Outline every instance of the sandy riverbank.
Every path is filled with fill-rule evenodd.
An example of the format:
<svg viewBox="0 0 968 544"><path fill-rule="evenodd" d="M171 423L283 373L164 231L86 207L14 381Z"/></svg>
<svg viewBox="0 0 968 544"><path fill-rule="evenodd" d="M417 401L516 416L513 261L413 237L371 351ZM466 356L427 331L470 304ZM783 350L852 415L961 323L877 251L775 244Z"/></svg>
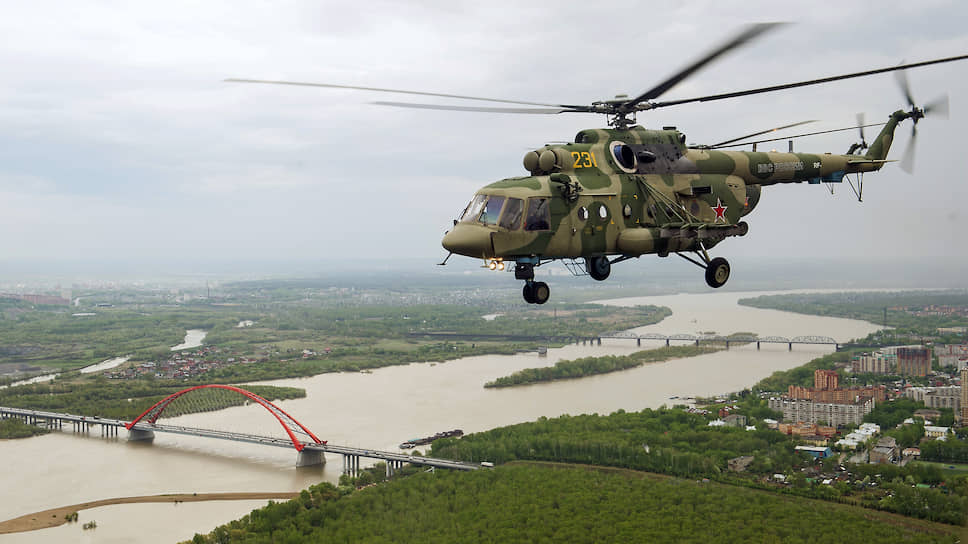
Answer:
<svg viewBox="0 0 968 544"><path fill-rule="evenodd" d="M113 498L94 501L65 506L29 514L5 521L0 522L0 534L23 532L54 527L67 523L66 516L71 513L87 509L110 505L144 503L164 503L187 502L271 499L288 500L298 496L299 492L235 492L233 493L171 494Z"/></svg>

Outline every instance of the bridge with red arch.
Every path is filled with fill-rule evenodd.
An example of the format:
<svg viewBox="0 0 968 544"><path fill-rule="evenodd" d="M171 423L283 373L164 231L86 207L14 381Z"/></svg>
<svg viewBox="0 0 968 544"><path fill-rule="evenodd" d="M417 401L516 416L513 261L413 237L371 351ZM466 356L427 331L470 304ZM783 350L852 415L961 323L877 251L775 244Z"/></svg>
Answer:
<svg viewBox="0 0 968 544"><path fill-rule="evenodd" d="M114 419L4 407L0 407L0 418L17 418L29 424L43 424L50 428L63 429L65 425L72 426L75 432L87 432L98 427L102 436L116 436L122 426L128 433L128 440L152 440L156 433L169 433L211 438L294 449L297 453L296 466L320 465L326 462L325 453L342 455L344 473L355 474L359 472L361 459L366 458L385 461L388 476L405 464L461 470L476 470L479 465L446 459L440 459L410 455L406 453L384 451L332 444L319 438L311 431L279 407L262 397L244 389L227 385L212 384L190 387L164 398L130 422ZM241 395L264 408L275 418L285 431L287 438L274 437L243 433L162 424L157 422L173 401L197 391L205 389L218 389L230 391Z"/></svg>

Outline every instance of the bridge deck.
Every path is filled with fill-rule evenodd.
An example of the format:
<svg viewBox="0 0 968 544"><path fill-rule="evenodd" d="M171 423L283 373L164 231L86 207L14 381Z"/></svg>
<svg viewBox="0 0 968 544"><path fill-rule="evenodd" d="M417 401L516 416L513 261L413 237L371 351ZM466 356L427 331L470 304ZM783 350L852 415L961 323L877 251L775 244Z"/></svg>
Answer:
<svg viewBox="0 0 968 544"><path fill-rule="evenodd" d="M476 464L459 462L453 460L415 456L404 453L329 444L306 443L304 450L314 451L406 463L417 465L460 470L475 470L481 467ZM293 444L290 439L224 431L160 424L138 423L132 427L132 430L170 433L211 438L293 449ZM16 408L0 407L0 417L25 417L39 419L63 421L86 425L101 425L109 427L125 427L128 422L115 419Z"/></svg>

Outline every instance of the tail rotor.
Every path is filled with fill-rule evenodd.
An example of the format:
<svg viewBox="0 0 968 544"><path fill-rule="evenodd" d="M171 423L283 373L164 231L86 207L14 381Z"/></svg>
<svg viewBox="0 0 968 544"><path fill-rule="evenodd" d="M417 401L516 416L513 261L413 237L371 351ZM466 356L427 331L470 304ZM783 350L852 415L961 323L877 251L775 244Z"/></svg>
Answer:
<svg viewBox="0 0 968 544"><path fill-rule="evenodd" d="M894 73L899 86L911 110L907 112L908 116L912 121L912 127L911 136L902 156L900 167L909 174L913 174L916 151L917 125L920 120L928 115L948 120L949 112L949 100L947 94L943 95L919 108L913 97L905 70L899 70Z"/></svg>
<svg viewBox="0 0 968 544"><path fill-rule="evenodd" d="M851 145L847 153L848 155L853 154L856 152L862 152L870 147L869 146L866 141L864 133L865 119L865 113L861 112L856 114L857 126L859 133L860 141Z"/></svg>

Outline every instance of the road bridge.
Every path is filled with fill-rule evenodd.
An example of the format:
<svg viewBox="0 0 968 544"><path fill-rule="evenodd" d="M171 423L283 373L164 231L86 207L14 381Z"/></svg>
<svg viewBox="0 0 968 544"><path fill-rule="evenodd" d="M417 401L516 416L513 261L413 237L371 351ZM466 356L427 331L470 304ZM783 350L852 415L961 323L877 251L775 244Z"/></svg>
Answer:
<svg viewBox="0 0 968 544"><path fill-rule="evenodd" d="M44 425L48 428L62 430L68 426L76 432L88 433L95 428L99 429L101 436L117 436L123 427L127 432L128 440L152 440L156 433L167 433L218 439L269 446L295 449L297 453L296 466L311 466L325 463L325 453L342 455L342 472L355 476L359 473L361 458L383 460L386 464L386 472L388 477L405 464L459 470L476 470L480 465L451 460L417 456L406 453L331 444L318 438L301 424L269 401L244 389L221 385L205 385L186 389L163 399L132 421L18 408L0 407L0 419L15 418L32 425ZM285 430L288 436L283 438L244 433L163 424L156 422L164 411L175 399L198 390L208 388L223 389L239 393L261 405L273 414Z"/></svg>

